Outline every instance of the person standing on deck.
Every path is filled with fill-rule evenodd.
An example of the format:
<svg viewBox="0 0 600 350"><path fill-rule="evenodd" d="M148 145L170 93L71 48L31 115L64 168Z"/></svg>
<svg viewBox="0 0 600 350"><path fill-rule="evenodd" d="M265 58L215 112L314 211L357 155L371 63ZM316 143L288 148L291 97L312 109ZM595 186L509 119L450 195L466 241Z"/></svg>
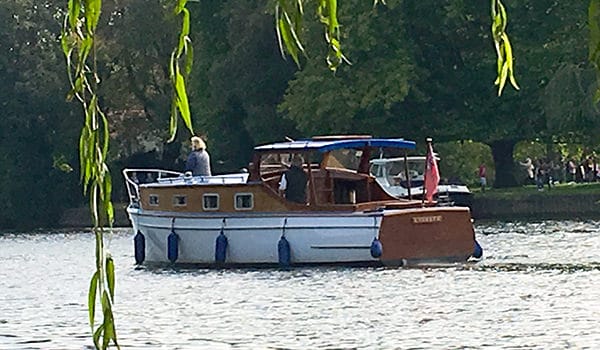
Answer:
<svg viewBox="0 0 600 350"><path fill-rule="evenodd" d="M306 202L306 188L308 180L308 176L303 169L303 158L299 155L294 155L289 169L282 176L279 185L279 191L287 200L298 203L305 204Z"/></svg>
<svg viewBox="0 0 600 350"><path fill-rule="evenodd" d="M195 136L191 138L191 148L192 150L188 156L185 167L185 172L191 171L193 176L211 176L210 157L206 149L206 143L199 137Z"/></svg>

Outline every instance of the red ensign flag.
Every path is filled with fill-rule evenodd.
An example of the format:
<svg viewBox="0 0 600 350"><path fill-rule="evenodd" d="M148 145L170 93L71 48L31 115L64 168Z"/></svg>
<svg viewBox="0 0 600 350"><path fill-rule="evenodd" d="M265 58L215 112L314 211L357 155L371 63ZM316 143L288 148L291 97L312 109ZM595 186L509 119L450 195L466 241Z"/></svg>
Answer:
<svg viewBox="0 0 600 350"><path fill-rule="evenodd" d="M439 172L436 160L433 151L431 143L428 143L428 149L426 159L425 179L425 183L426 197L427 201L431 203L433 199L434 194L438 192L438 184L440 179Z"/></svg>

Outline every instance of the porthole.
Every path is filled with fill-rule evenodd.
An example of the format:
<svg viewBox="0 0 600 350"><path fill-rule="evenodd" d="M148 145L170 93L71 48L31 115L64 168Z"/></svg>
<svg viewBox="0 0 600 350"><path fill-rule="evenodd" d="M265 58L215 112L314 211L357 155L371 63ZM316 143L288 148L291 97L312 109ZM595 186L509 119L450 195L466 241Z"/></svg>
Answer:
<svg viewBox="0 0 600 350"><path fill-rule="evenodd" d="M218 210L219 208L219 195L214 193L205 193L207 194L203 194L203 201L202 199L203 206L203 210L207 211L214 210Z"/></svg>
<svg viewBox="0 0 600 350"><path fill-rule="evenodd" d="M173 196L173 205L176 206L186 206L187 204L187 196L183 195L177 195Z"/></svg>
<svg viewBox="0 0 600 350"><path fill-rule="evenodd" d="M251 193L236 193L234 198L235 208L237 210L249 210L253 209L253 194Z"/></svg>
<svg viewBox="0 0 600 350"><path fill-rule="evenodd" d="M150 194L149 197L149 205L154 206L158 206L159 204L159 196L155 194Z"/></svg>

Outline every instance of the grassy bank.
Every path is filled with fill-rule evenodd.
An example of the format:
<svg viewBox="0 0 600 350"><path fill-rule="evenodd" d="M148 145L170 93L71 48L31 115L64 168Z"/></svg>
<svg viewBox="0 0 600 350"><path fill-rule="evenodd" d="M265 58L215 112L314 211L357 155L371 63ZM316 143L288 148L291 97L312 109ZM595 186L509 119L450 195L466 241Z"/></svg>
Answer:
<svg viewBox="0 0 600 350"><path fill-rule="evenodd" d="M475 198L496 199L500 199L517 200L536 195L551 197L558 196L585 195L600 195L600 182L596 183L579 183L557 184L549 189L547 185L544 187L543 191L539 191L535 185L531 185L508 188L490 188L483 192L478 188L471 189Z"/></svg>
<svg viewBox="0 0 600 350"><path fill-rule="evenodd" d="M573 184L558 184L550 189L546 186L541 192L534 185L502 189L490 189L483 192L475 188L472 206L473 217L480 219L497 219L502 220L525 219L551 219L600 218L600 183Z"/></svg>

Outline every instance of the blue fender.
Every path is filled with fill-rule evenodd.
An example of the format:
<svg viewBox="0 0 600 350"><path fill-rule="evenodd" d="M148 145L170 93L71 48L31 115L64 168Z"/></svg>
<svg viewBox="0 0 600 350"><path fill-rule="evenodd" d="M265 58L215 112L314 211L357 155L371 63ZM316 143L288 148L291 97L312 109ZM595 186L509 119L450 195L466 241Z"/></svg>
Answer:
<svg viewBox="0 0 600 350"><path fill-rule="evenodd" d="M289 267L291 263L291 250L289 242L285 237L286 236L282 236L279 241L278 244L278 259L280 266L287 267Z"/></svg>
<svg viewBox="0 0 600 350"><path fill-rule="evenodd" d="M138 231L136 235L134 237L134 250L135 262L138 266L139 265L143 263L145 259L145 236L140 232L142 231Z"/></svg>
<svg viewBox="0 0 600 350"><path fill-rule="evenodd" d="M228 239L224 234L222 230L221 233L217 236L215 244L215 262L218 263L224 263L226 259L226 255L228 244Z"/></svg>
<svg viewBox="0 0 600 350"><path fill-rule="evenodd" d="M478 259L482 257L483 255L483 250L480 244L475 240L475 244L473 253L472 255L473 257Z"/></svg>
<svg viewBox="0 0 600 350"><path fill-rule="evenodd" d="M376 238L375 237L371 244L370 249L371 256L374 258L380 258L383 252L383 248L381 242Z"/></svg>
<svg viewBox="0 0 600 350"><path fill-rule="evenodd" d="M169 260L173 263L178 259L178 250L179 238L178 234L173 231L169 234L167 241L167 256Z"/></svg>

